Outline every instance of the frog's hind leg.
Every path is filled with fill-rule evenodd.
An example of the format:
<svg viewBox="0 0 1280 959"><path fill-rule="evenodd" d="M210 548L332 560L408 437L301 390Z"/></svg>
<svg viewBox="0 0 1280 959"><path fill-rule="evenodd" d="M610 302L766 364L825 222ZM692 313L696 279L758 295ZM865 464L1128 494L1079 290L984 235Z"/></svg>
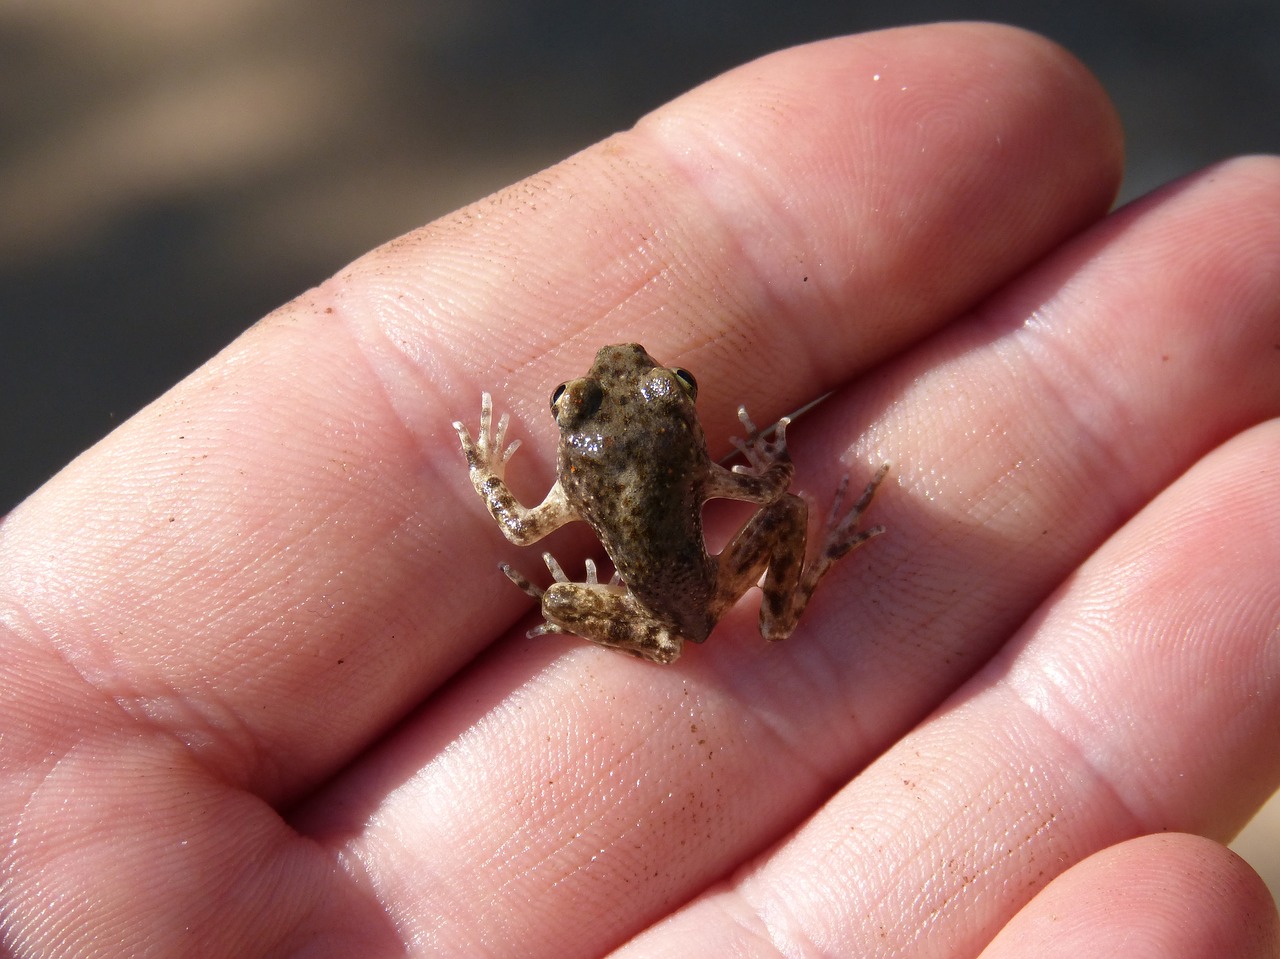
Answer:
<svg viewBox="0 0 1280 959"><path fill-rule="evenodd" d="M785 639L793 630L802 606L793 609L793 599L800 585L804 564L808 507L801 497L788 493L758 511L743 527L719 555L713 614L716 619L764 576L760 616L760 633L770 641Z"/></svg>
<svg viewBox="0 0 1280 959"><path fill-rule="evenodd" d="M568 632L598 644L632 653L637 656L661 663L672 663L682 652L683 639L672 627L656 618L637 601L625 587L609 584L586 584L559 582L549 586L542 597L542 612L547 621L544 632Z"/></svg>
<svg viewBox="0 0 1280 959"><path fill-rule="evenodd" d="M889 468L887 464L879 469L857 500L846 512L842 506L848 487L848 476L843 477L837 488L824 528L824 534L818 552L806 566L794 593L790 598L789 621L792 629L807 605L818 583L837 561L886 530L884 526L878 525L863 530L859 528L860 521Z"/></svg>
<svg viewBox="0 0 1280 959"><path fill-rule="evenodd" d="M655 662L671 663L680 655L684 641L677 633L646 610L615 577L613 582L600 584L594 560L586 559L586 582L572 583L552 555L544 552L543 558L555 581L544 591L511 567L504 565L502 570L519 588L540 601L544 623L528 632L529 637L550 634L573 634L601 645L612 647Z"/></svg>
<svg viewBox="0 0 1280 959"><path fill-rule="evenodd" d="M805 564L808 508L803 500L790 493L760 510L737 535L720 556L715 604L717 616L751 587L764 571L759 629L766 640L777 641L787 638L794 630L819 581L839 559L885 530L881 525L862 530L858 525L889 468L883 465L847 512L842 505L848 484L847 476L839 485L825 525L823 538L815 556Z"/></svg>

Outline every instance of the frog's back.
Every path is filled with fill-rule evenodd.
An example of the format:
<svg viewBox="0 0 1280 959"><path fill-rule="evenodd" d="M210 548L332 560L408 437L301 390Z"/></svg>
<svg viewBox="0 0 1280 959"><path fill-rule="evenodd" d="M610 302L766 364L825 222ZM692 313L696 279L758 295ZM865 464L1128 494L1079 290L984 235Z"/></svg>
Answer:
<svg viewBox="0 0 1280 959"><path fill-rule="evenodd" d="M677 628L686 639L701 641L711 629L705 614L713 588L713 565L706 554L701 517L710 463L694 403L695 385L685 371L662 368L636 343L603 348L586 377L565 384L557 394L563 405L556 411L561 430L558 477L565 494L581 518L592 526L629 589L647 608Z"/></svg>

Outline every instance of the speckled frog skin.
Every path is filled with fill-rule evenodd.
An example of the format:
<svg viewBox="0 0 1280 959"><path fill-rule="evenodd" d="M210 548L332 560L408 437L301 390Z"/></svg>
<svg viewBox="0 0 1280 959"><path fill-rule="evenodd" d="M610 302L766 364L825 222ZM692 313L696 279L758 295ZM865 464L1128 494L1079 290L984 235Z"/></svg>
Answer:
<svg viewBox="0 0 1280 959"><path fill-rule="evenodd" d="M551 396L551 409L561 430L556 481L542 503L530 509L517 501L504 481L505 469L520 441L503 448L509 418L504 413L493 431L491 395L483 393L479 436L474 440L462 422L455 422L474 487L508 539L519 545L530 545L569 521L584 520L595 530L617 571L612 583L598 583L594 562L587 560L585 583L570 582L549 552L543 557L555 581L543 591L506 564L501 568L516 585L539 600L545 621L529 634L570 633L665 664L679 657L685 640L701 644L724 613L764 575L759 631L772 642L790 636L816 585L835 561L883 531L880 525L860 531L859 521L888 470L882 467L847 513L840 510L848 478L839 485L819 552L806 563L807 506L801 498L788 491L794 471L785 442L786 418L777 423L773 440L765 440L741 407L738 413L748 437L734 442L748 462L729 470L711 460L695 409L696 381L686 370L662 367L638 343L602 347L586 375L560 385ZM702 505L713 497L743 500L760 506L719 555L707 554L702 527Z"/></svg>

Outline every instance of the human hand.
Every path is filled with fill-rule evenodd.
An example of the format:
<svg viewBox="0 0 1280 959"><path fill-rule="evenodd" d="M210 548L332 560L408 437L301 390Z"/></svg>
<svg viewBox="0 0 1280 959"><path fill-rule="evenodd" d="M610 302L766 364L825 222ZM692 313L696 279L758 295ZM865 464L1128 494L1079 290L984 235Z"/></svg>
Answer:
<svg viewBox="0 0 1280 959"><path fill-rule="evenodd" d="M375 251L269 318L67 468L0 526L4 946L10 956L776 955L973 956L1105 954L1140 933L1161 956L1276 954L1277 915L1257 877L1222 846L1277 784L1280 435L1280 164L1264 158L1225 164L1106 217L1120 173L1119 129L1102 93L1079 65L1045 42L1000 27L951 24L846 38L780 53L727 74L555 168ZM671 667L654 666L568 637L525 638L530 601L496 572L500 557L536 569L536 555L507 547L472 491L450 422L471 417L484 388L511 410L529 490L546 490L555 440L546 396L605 343L633 340L698 375L704 424L725 453L739 402L767 421L830 389L832 397L789 429L801 489L825 496L840 474L894 464L868 519L889 529L830 573L791 640L764 644L745 603Z"/></svg>

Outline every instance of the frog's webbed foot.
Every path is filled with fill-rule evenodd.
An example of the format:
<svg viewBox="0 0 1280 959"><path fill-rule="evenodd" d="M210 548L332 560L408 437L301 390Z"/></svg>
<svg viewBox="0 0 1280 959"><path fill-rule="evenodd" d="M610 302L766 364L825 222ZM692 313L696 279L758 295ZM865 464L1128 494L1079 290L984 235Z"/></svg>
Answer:
<svg viewBox="0 0 1280 959"><path fill-rule="evenodd" d="M457 432L474 482L480 490L479 479L493 478L501 481L504 477L506 465L521 444L520 440L513 441L504 449L506 433L509 423L509 414L503 413L498 419L496 431L493 427L493 415L492 398L488 392L483 392L479 434L474 440L462 421L454 421L452 425Z"/></svg>
<svg viewBox="0 0 1280 959"><path fill-rule="evenodd" d="M844 512L843 505L849 483L848 474L842 478L837 488L824 527L824 533L820 551L806 569L800 587L801 592L807 597L831 565L870 539L884 532L886 527L878 525L863 530L859 528L860 521L889 470L889 464L884 464L871 479L855 503Z"/></svg>
<svg viewBox="0 0 1280 959"><path fill-rule="evenodd" d="M748 473L762 476L769 468L778 463L791 463L786 441L786 428L791 422L789 417L783 417L774 426L763 431L757 428L749 416L745 406L739 406L738 416L746 435L743 439L735 437L731 438L731 443L748 461L748 466L735 465L732 470L737 473ZM773 432L773 439L766 438L766 433Z"/></svg>

